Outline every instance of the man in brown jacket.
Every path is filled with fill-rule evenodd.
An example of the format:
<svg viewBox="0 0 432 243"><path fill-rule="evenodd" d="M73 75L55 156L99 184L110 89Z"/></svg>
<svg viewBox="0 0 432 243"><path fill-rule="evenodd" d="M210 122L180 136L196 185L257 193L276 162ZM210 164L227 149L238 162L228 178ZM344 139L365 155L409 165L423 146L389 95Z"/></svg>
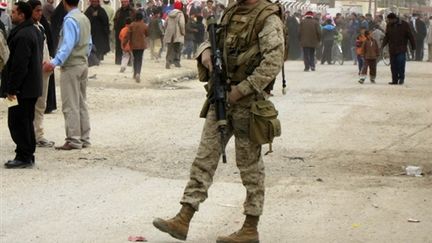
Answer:
<svg viewBox="0 0 432 243"><path fill-rule="evenodd" d="M382 46L383 49L388 43L389 47L390 58L392 77L392 82L388 83L391 85L400 85L404 84L405 76L406 54L408 41L410 42L413 52L416 48L416 44L412 33L410 27L408 23L404 21L399 19L394 13L390 13L387 17L388 24Z"/></svg>
<svg viewBox="0 0 432 243"><path fill-rule="evenodd" d="M133 54L133 62L134 74L133 76L137 83L139 83L143 57L143 51L147 48L146 37L148 36L147 29L147 25L143 21L143 16L140 12L136 12L135 21L130 24L128 33L127 40L128 41Z"/></svg>
<svg viewBox="0 0 432 243"><path fill-rule="evenodd" d="M309 71L309 69L315 72L315 49L319 44L321 40L321 29L319 23L313 17L313 12L309 11L305 15L305 19L302 20L300 24L300 44L303 49L304 63L305 67L304 71Z"/></svg>

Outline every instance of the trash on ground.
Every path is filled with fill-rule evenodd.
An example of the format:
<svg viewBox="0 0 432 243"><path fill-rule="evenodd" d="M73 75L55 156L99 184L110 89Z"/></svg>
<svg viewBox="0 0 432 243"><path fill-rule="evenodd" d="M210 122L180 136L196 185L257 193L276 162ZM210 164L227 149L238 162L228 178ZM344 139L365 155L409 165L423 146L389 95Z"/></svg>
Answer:
<svg viewBox="0 0 432 243"><path fill-rule="evenodd" d="M238 206L230 204L226 204L218 203L219 206L225 207L238 208Z"/></svg>
<svg viewBox="0 0 432 243"><path fill-rule="evenodd" d="M413 223L419 223L420 221L421 220L410 218L409 217L408 222Z"/></svg>
<svg viewBox="0 0 432 243"><path fill-rule="evenodd" d="M360 226L360 224L352 224L352 228L359 228Z"/></svg>
<svg viewBox="0 0 432 243"><path fill-rule="evenodd" d="M408 166L404 169L406 170L406 175L408 176L412 176L421 177L422 175L422 168L418 166Z"/></svg>
<svg viewBox="0 0 432 243"><path fill-rule="evenodd" d="M135 242L147 242L147 240L142 236L129 236L128 239L128 241Z"/></svg>

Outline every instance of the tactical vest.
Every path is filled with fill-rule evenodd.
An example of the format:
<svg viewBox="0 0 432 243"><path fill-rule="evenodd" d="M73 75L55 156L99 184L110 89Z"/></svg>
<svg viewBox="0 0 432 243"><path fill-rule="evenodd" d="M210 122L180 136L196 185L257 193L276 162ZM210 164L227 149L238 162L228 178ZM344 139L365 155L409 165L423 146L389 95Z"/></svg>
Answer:
<svg viewBox="0 0 432 243"><path fill-rule="evenodd" d="M266 18L273 14L282 14L279 6L266 0L259 0L255 5L240 5L236 3L228 6L221 19L218 34L218 46L223 53L224 65L223 69L226 71L226 79L235 84L242 81L252 74L255 69L260 63L262 59L258 41L258 33L263 29Z"/></svg>

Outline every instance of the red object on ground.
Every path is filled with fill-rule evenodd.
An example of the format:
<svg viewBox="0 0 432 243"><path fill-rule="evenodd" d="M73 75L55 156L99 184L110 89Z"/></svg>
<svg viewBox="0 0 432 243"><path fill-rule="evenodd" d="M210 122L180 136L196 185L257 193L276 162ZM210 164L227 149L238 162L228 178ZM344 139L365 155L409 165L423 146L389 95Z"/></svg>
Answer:
<svg viewBox="0 0 432 243"><path fill-rule="evenodd" d="M129 236L128 239L128 241L135 242L147 242L147 240L142 236Z"/></svg>

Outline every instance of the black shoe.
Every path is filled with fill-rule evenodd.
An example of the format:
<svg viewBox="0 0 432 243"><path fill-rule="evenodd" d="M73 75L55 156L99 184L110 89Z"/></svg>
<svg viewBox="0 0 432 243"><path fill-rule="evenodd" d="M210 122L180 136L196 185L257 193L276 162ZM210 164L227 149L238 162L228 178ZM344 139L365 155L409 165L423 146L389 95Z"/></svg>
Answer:
<svg viewBox="0 0 432 243"><path fill-rule="evenodd" d="M315 71L316 69L315 68L311 68L311 71Z"/></svg>
<svg viewBox="0 0 432 243"><path fill-rule="evenodd" d="M23 161L15 159L14 160L10 160L6 163L4 165L7 169L18 168L22 168L33 167L34 163L32 160Z"/></svg>
<svg viewBox="0 0 432 243"><path fill-rule="evenodd" d="M306 69L305 67L304 72L309 72L309 69Z"/></svg>
<svg viewBox="0 0 432 243"><path fill-rule="evenodd" d="M404 84L404 80L399 80L399 83L397 84L402 85Z"/></svg>
<svg viewBox="0 0 432 243"><path fill-rule="evenodd" d="M167 63L165 66L166 69L170 69L170 64Z"/></svg>
<svg viewBox="0 0 432 243"><path fill-rule="evenodd" d="M399 83L390 82L387 84L392 85L397 85Z"/></svg>
<svg viewBox="0 0 432 243"><path fill-rule="evenodd" d="M177 67L180 68L181 67L180 63L176 63L174 64L176 68Z"/></svg>

